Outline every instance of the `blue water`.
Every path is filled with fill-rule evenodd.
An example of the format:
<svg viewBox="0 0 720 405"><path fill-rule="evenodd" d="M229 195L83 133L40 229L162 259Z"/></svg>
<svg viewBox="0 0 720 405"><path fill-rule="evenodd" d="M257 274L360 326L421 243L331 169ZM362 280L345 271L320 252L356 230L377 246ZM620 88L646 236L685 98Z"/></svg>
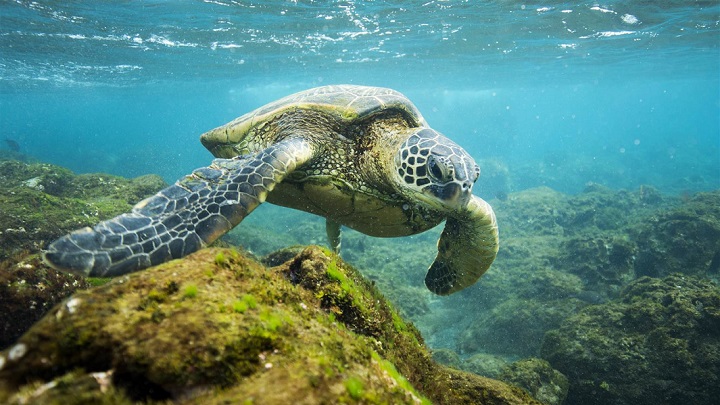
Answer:
<svg viewBox="0 0 720 405"><path fill-rule="evenodd" d="M227 1L50 1L0 0L0 149L5 138L17 142L21 153L83 173L102 172L131 177L155 172L171 182L213 159L199 142L199 135L270 101L310 87L340 82L391 87L410 97L431 125L467 149L481 165L482 174L473 192L489 199L544 185L565 193L578 193L593 182L615 189L637 190L641 185L652 186L667 194L684 195L720 188L720 2L716 0L538 2L490 1ZM490 282L440 301L425 290L421 280L434 255L439 228L417 236L391 241L345 232L343 257L369 274L392 297L414 296L431 310L419 320L424 338L432 348L457 348L465 327L489 319L500 305L485 297ZM228 239L260 255L293 244L324 243L324 221L265 204L232 232ZM525 250L509 250L500 255L485 279L504 269L521 290L536 280L507 260ZM534 252L529 267L549 261L545 253ZM510 234L501 222L501 250Z"/></svg>
<svg viewBox="0 0 720 405"><path fill-rule="evenodd" d="M669 193L686 193L720 187L720 4L716 1L668 1L656 4L640 1L586 2L429 1L411 2L385 1L145 1L111 2L3 0L0 7L0 137L18 141L23 152L79 172L105 172L126 176L156 173L171 181L212 159L198 142L199 134L274 99L310 87L332 83L350 83L393 87L411 98L433 126L465 147L484 166L499 168L509 177L503 185L477 183L476 192L487 195L545 185L567 192L578 192L589 183L632 189L646 183Z"/></svg>

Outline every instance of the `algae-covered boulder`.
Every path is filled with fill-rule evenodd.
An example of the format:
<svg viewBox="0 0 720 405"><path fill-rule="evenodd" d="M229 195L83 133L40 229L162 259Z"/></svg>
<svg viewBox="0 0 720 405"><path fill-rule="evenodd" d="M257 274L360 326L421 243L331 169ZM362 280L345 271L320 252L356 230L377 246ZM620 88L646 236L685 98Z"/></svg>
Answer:
<svg viewBox="0 0 720 405"><path fill-rule="evenodd" d="M70 274L58 272L41 264L37 255L23 254L0 262L0 351L10 345L56 304L77 290L90 287L87 279Z"/></svg>
<svg viewBox="0 0 720 405"><path fill-rule="evenodd" d="M130 180L109 175L99 174L74 175L69 169L43 163L29 163L13 160L0 160L0 350L12 343L50 308L76 290L89 287L88 281L83 278L53 270L41 264L37 254L44 244L66 233L128 211L134 203L164 187L164 181L157 176L149 175Z"/></svg>
<svg viewBox="0 0 720 405"><path fill-rule="evenodd" d="M24 249L37 251L42 244L81 227L88 226L130 210L133 204L167 186L159 176L149 175L130 180L110 175L96 174L75 175L67 169L44 163L26 163L12 160L0 161L0 253L0 260L6 259Z"/></svg>
<svg viewBox="0 0 720 405"><path fill-rule="evenodd" d="M574 312L585 304L577 299L567 299L551 301L527 299L525 300L508 300L493 308L488 316L476 323L472 324L461 333L459 346L464 353L476 353L483 350L493 353L510 357L517 356L533 356L538 355L543 336L547 330L557 327L566 318L568 314Z"/></svg>
<svg viewBox="0 0 720 405"><path fill-rule="evenodd" d="M467 322L467 326L458 334L458 347L463 353L470 354L486 352L511 358L538 356L544 332L557 327L566 317L589 304L578 297L583 293L581 281L576 276L544 268L540 268L519 274L513 270L501 277L501 283L490 276L484 286L495 291L486 294L504 295L504 300L489 306L481 313L475 316L475 322ZM516 278L521 277L523 282L507 279L514 273Z"/></svg>
<svg viewBox="0 0 720 405"><path fill-rule="evenodd" d="M433 362L416 328L404 322L370 283L330 252L312 246L278 267L267 268L229 249L204 249L189 257L119 278L107 284L74 294L47 314L12 346L0 354L0 403L123 403L153 401L194 404L247 403L287 404L292 403L454 403L510 404L537 403L521 390L501 382L446 368Z"/></svg>
<svg viewBox="0 0 720 405"><path fill-rule="evenodd" d="M655 277L662 277L675 272L717 279L720 278L720 191L705 193L699 193L678 208L661 214L641 228L635 237L639 248L635 268L637 274Z"/></svg>
<svg viewBox="0 0 720 405"><path fill-rule="evenodd" d="M491 378L498 378L503 369L508 363L506 359L500 356L484 353L477 353L464 360L461 365L461 369L483 376Z"/></svg>
<svg viewBox="0 0 720 405"><path fill-rule="evenodd" d="M560 328L547 333L541 350L542 356L555 368L567 376L570 382L568 404L611 404L714 403L720 395L720 288L710 281L675 273L662 279L643 277L628 285L616 300L600 305L590 306L564 321Z"/></svg>
<svg viewBox="0 0 720 405"><path fill-rule="evenodd" d="M615 297L622 287L635 278L634 265L637 249L636 244L625 237L613 236L598 237L572 237L562 243L562 248L559 255L553 262L559 267L577 275L582 281L587 291L593 291L604 299Z"/></svg>
<svg viewBox="0 0 720 405"><path fill-rule="evenodd" d="M563 404L567 396L569 386L568 379L560 372L552 368L550 364L544 360L536 358L527 358L513 363L504 368L498 378L504 381L514 384L527 390L533 397L546 404L551 405L559 405Z"/></svg>
<svg viewBox="0 0 720 405"><path fill-rule="evenodd" d="M438 349L432 350L432 356L433 360L439 363L453 368L460 369L462 361L459 355L454 351L450 349L444 348L440 348Z"/></svg>

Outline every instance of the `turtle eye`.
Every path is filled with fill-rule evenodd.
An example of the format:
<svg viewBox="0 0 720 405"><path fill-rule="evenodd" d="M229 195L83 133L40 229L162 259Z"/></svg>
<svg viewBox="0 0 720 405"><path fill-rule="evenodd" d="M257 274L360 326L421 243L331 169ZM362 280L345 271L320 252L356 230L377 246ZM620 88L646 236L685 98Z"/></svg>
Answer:
<svg viewBox="0 0 720 405"><path fill-rule="evenodd" d="M436 180L440 181L444 181L446 179L448 172L446 165L443 162L431 155L428 159L427 167L428 165L428 171L432 177Z"/></svg>

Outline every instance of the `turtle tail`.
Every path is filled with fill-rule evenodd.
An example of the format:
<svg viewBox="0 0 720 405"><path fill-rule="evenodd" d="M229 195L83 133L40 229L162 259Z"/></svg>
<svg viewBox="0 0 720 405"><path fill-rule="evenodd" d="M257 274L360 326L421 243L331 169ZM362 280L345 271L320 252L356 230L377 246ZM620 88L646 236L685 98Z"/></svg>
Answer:
<svg viewBox="0 0 720 405"><path fill-rule="evenodd" d="M51 243L43 253L43 260L53 268L87 276L100 277L116 276L136 271L174 259L183 257L211 243L237 225L265 199L268 193L291 172L311 158L312 149L308 142L298 138L291 138L275 144L256 154L241 156L231 159L217 159L208 167L201 168L134 206L131 212L66 235Z"/></svg>
<svg viewBox="0 0 720 405"><path fill-rule="evenodd" d="M425 283L428 289L437 295L448 295L461 290L475 283L488 269L496 257L499 246L498 228L494 212L489 204L477 196L472 196L466 209L454 216L448 216L444 229L438 242L438 253L425 278Z"/></svg>

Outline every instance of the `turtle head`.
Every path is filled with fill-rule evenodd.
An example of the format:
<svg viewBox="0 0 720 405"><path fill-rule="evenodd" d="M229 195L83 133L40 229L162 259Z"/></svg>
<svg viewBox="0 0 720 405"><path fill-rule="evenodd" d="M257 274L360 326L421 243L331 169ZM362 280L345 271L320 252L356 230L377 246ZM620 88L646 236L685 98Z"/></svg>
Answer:
<svg viewBox="0 0 720 405"><path fill-rule="evenodd" d="M401 145L395 157L394 166L396 182L405 191L436 209L458 208L465 206L471 197L472 187L480 173L479 167L474 160L463 148L439 133L429 128L421 128L415 130Z"/></svg>

